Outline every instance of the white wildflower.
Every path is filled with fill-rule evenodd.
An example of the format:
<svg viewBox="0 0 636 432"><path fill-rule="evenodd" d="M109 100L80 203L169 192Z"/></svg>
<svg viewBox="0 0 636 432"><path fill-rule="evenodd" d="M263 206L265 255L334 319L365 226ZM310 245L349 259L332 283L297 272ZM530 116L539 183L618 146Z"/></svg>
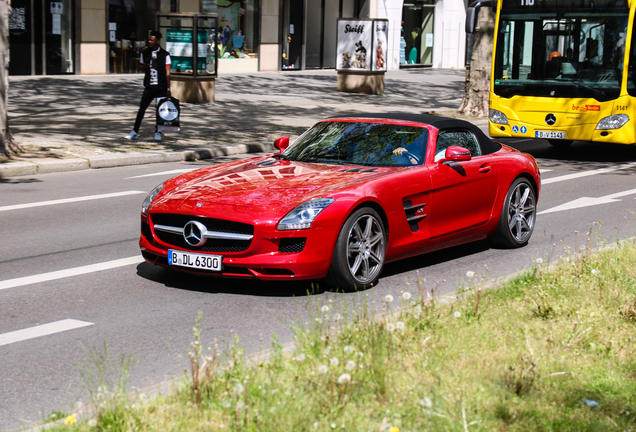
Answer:
<svg viewBox="0 0 636 432"><path fill-rule="evenodd" d="M394 299L392 295L389 294L384 297L384 301L387 303L391 303Z"/></svg>
<svg viewBox="0 0 636 432"><path fill-rule="evenodd" d="M348 354L350 354L354 352L354 350L353 346L349 345L348 345L344 347L344 352Z"/></svg>
<svg viewBox="0 0 636 432"><path fill-rule="evenodd" d="M321 308L321 312L324 313L328 312L330 309L328 305L323 305Z"/></svg>
<svg viewBox="0 0 636 432"><path fill-rule="evenodd" d="M314 422L313 426L316 430L319 426L319 423L318 422Z"/></svg>
<svg viewBox="0 0 636 432"><path fill-rule="evenodd" d="M461 313L460 311L456 311L454 314L455 319L456 318L460 318L461 317Z"/></svg>
<svg viewBox="0 0 636 432"><path fill-rule="evenodd" d="M93 418L88 421L88 426L92 428L96 427L97 425L97 420Z"/></svg>
<svg viewBox="0 0 636 432"><path fill-rule="evenodd" d="M339 365L339 359L335 357L334 357L330 359L330 365L334 367Z"/></svg>
<svg viewBox="0 0 636 432"><path fill-rule="evenodd" d="M475 272L471 271L468 271L466 274L467 277L469 278L473 278L475 276Z"/></svg>
<svg viewBox="0 0 636 432"><path fill-rule="evenodd" d="M229 399L225 399L222 403L223 408L230 408L231 406L231 401Z"/></svg>
<svg viewBox="0 0 636 432"><path fill-rule="evenodd" d="M305 360L306 359L306 355L304 353L300 353L295 359L297 360L295 361L301 362Z"/></svg>
<svg viewBox="0 0 636 432"><path fill-rule="evenodd" d="M328 366L324 365L320 365L318 369L318 372L321 374L326 374L328 371Z"/></svg>
<svg viewBox="0 0 636 432"><path fill-rule="evenodd" d="M354 370L356 366L356 365L355 361L351 360L349 360L346 364L345 369L348 371Z"/></svg>
<svg viewBox="0 0 636 432"><path fill-rule="evenodd" d="M535 262L539 265L543 263L543 259L541 258L537 258Z"/></svg>
<svg viewBox="0 0 636 432"><path fill-rule="evenodd" d="M402 295L403 300L407 301L411 299L411 297L412 297L410 292L404 292Z"/></svg>
<svg viewBox="0 0 636 432"><path fill-rule="evenodd" d="M595 269L593 269L591 270L592 274L596 275L597 274L597 270Z"/></svg>
<svg viewBox="0 0 636 432"><path fill-rule="evenodd" d="M405 323L401 321L398 321L396 324L396 329L402 331L403 331L405 327Z"/></svg>
<svg viewBox="0 0 636 432"><path fill-rule="evenodd" d="M344 373L338 377L337 382L339 384L345 384L350 382L351 381L351 377L350 374L346 373Z"/></svg>
<svg viewBox="0 0 636 432"><path fill-rule="evenodd" d="M396 327L395 324L391 323L387 323L386 327L387 331L392 332L394 331Z"/></svg>
<svg viewBox="0 0 636 432"><path fill-rule="evenodd" d="M433 404L432 403L431 399L427 397L424 398L420 400L420 405L425 406L423 407L431 408Z"/></svg>
<svg viewBox="0 0 636 432"><path fill-rule="evenodd" d="M244 385L239 382L238 384L237 382L234 388L234 394L238 395L242 394L244 390Z"/></svg>
<svg viewBox="0 0 636 432"><path fill-rule="evenodd" d="M331 350L331 347L328 347L326 348L321 352L325 355L329 355Z"/></svg>
<svg viewBox="0 0 636 432"><path fill-rule="evenodd" d="M236 410L240 410L244 408L245 406L245 405L244 401L240 400L236 402L235 408Z"/></svg>

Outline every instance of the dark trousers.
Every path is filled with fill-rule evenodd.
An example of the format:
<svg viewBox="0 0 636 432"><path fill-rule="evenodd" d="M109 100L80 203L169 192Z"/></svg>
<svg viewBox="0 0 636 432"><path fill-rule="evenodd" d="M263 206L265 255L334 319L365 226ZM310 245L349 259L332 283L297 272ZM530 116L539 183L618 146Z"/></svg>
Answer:
<svg viewBox="0 0 636 432"><path fill-rule="evenodd" d="M140 104L135 123L133 130L138 133L145 113L152 100L158 97L166 97L166 89L161 89L156 86L150 86L144 88ZM157 129L155 124L155 133Z"/></svg>

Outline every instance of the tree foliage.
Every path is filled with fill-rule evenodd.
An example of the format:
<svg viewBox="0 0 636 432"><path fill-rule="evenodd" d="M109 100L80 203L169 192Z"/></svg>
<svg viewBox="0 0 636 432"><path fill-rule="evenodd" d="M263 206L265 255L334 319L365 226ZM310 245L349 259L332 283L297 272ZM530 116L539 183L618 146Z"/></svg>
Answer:
<svg viewBox="0 0 636 432"><path fill-rule="evenodd" d="M479 12L479 18L474 41L470 65L466 69L466 77L463 101L458 111L459 114L475 117L487 117L489 106L489 93L494 37L494 13L490 7L482 7Z"/></svg>

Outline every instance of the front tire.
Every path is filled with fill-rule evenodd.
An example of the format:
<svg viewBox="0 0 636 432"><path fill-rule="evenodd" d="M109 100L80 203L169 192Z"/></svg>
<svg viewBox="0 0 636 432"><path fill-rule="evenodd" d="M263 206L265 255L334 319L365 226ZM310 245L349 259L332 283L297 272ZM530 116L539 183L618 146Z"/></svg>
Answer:
<svg viewBox="0 0 636 432"><path fill-rule="evenodd" d="M535 225L536 217L536 193L533 187L527 179L523 178L518 178L512 183L507 194L503 205L499 224L494 234L490 239L492 244L505 248L517 248L527 244L532 234Z"/></svg>
<svg viewBox="0 0 636 432"><path fill-rule="evenodd" d="M377 282L384 264L387 239L385 227L379 214L371 208L365 207L354 211L346 221L339 234L335 247L332 262L326 282L334 288L339 288L345 291L353 291L366 289L372 286Z"/></svg>

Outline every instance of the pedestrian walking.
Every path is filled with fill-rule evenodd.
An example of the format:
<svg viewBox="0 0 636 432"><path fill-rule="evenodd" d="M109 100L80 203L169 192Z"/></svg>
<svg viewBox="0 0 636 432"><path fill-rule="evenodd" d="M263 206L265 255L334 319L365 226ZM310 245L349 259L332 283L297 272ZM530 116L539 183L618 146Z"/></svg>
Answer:
<svg viewBox="0 0 636 432"><path fill-rule="evenodd" d="M144 82L144 89L133 130L124 138L135 140L139 137L138 133L146 110L153 99L161 97L171 97L170 86L170 71L171 59L169 53L160 46L162 34L157 31L151 31L148 41L148 47L143 50L140 57L140 68L145 71ZM161 141L161 134L155 126L155 141Z"/></svg>

